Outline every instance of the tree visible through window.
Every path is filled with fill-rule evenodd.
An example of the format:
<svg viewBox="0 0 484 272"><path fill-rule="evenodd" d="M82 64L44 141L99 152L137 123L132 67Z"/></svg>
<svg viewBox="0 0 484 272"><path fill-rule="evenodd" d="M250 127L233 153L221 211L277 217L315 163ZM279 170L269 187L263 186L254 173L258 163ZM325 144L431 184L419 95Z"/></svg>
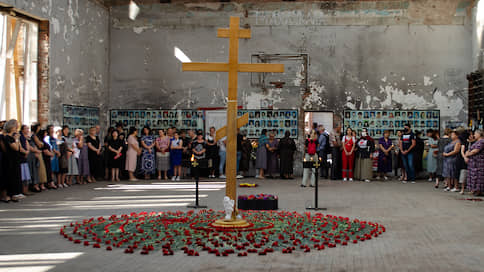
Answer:
<svg viewBox="0 0 484 272"><path fill-rule="evenodd" d="M4 14L0 14L0 120L16 119L25 124L29 124L37 120L38 111L37 102L38 97L37 78L38 42L38 23L15 17Z"/></svg>

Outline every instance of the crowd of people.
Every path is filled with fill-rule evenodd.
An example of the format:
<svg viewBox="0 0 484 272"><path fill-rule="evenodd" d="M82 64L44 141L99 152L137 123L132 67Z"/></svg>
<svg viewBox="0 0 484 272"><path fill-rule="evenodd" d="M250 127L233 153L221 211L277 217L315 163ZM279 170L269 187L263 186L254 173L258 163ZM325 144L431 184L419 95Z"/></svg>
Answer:
<svg viewBox="0 0 484 272"><path fill-rule="evenodd" d="M215 128L211 127L209 133L205 138L202 131L178 130L174 127L164 130L153 131L146 125L138 136L138 129L130 127L126 133L121 123L109 128L102 142L100 136L101 130L99 126L91 127L86 136L80 128L73 131L67 126L57 127L50 125L43 129L38 123L31 126L19 124L16 120L12 120L0 122L0 200L4 202L17 201L35 193L50 189L66 188L76 184L94 183L99 179L117 182L124 178L135 182L139 178L165 180L170 179L176 181L189 176L192 156L198 160L206 160L210 178L224 178L226 145L226 138L215 141ZM253 146L245 134L239 131L237 135L237 173L246 174L253 156ZM244 178L240 174L236 178Z"/></svg>
<svg viewBox="0 0 484 272"><path fill-rule="evenodd" d="M369 182L382 179L388 180L392 177L397 177L404 183L410 182L415 183L418 176L426 174L429 182L435 182L435 188L439 188L440 184L444 183L444 190L464 194L466 189L474 195L481 195L484 191L484 136L481 130L471 131L461 127L455 130L449 128L445 129L442 138L438 130L427 130L427 140L423 140L421 132L413 132L410 124L406 124L403 131L399 131L396 139L392 140L388 131L384 132L383 137L377 140L370 137L366 128L362 129L361 135L357 135L351 128L347 128L343 136L339 127L329 134L322 125L313 129L305 142L305 160L321 160L321 177L327 178L328 169L331 168L331 179L340 179L347 181L359 180ZM315 169L308 168L303 171L302 187L306 187L310 181L310 186L314 186L316 173ZM427 149L427 157L426 170L423 163L424 153ZM331 160L326 159L331 153Z"/></svg>
<svg viewBox="0 0 484 272"><path fill-rule="evenodd" d="M45 190L64 188L76 184L94 183L98 178L117 182L125 178L135 182L139 178L177 181L190 175L191 159L206 160L208 178L225 178L226 138L217 140L215 128L211 127L206 136L202 131L170 129L153 131L146 125L138 136L138 129L131 127L125 132L122 122L109 129L101 142L99 126L90 128L86 136L80 128L73 131L67 126L57 127L50 125L43 129L39 124L21 125L15 120L0 122L0 200L4 202L17 201L33 193ZM347 128L343 136L340 126L329 132L321 125L313 128L304 143L304 161L321 161L320 171L321 177L348 181L359 180L368 182L381 179L386 180L397 176L403 183L414 182L420 173L428 173L428 181L435 181L435 189L443 182L445 191L464 193L465 189L478 196L484 192L484 136L480 130L471 132L462 128L457 130L445 129L442 138L437 130L427 132L428 141L422 140L421 133L414 133L408 123L404 130L399 132L396 140L392 140L388 131L378 140L372 139L364 128L359 136L351 128ZM259 139L255 141L248 139L246 133L239 130L237 134L237 178L243 178L252 166L257 169L256 179L272 178L294 179L294 161L298 148L288 131L282 139L276 139L274 132L263 130ZM315 186L316 173L315 168L304 168L301 187ZM422 169L424 149L428 151L426 169Z"/></svg>

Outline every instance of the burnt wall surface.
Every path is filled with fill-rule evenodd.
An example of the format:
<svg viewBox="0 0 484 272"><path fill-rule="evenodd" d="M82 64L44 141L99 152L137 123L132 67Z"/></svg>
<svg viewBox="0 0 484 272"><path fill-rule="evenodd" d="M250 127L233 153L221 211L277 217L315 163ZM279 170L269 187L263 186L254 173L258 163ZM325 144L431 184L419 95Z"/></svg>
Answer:
<svg viewBox="0 0 484 272"><path fill-rule="evenodd" d="M127 6L111 7L110 94L109 108L175 108L224 106L227 92L226 73L181 72L181 62L174 57L174 48L178 47L193 61L225 62L228 57L228 39L216 38L217 27L227 27L230 16L240 16L242 27L251 27L252 39L240 41L240 61L249 62L252 54L263 52L268 54L305 53L309 54L308 87L306 94L303 86L302 64L298 71L291 70L281 77L289 81L283 89L262 88L251 85L250 74L239 74L239 103L248 108L258 108L261 100L271 100L275 108L295 108L313 110L329 110L339 114L345 109L441 109L442 125L447 120L461 120L466 123L467 96L465 75L473 69L473 1L430 1L363 1L307 3L214 3L142 5L137 19L133 22L127 18Z"/></svg>
<svg viewBox="0 0 484 272"><path fill-rule="evenodd" d="M49 21L49 110L49 122L61 126L63 114L61 104L69 104L100 107L102 113L101 120L106 120L105 112L109 94L109 78L108 74L109 62L109 10L96 2L89 0L0 0L1 4L6 4L35 16Z"/></svg>

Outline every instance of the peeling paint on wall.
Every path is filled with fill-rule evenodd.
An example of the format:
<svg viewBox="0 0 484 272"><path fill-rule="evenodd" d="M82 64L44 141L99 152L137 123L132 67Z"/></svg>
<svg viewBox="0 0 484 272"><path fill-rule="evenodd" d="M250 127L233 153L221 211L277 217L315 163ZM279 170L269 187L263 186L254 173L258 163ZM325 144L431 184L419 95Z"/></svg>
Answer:
<svg viewBox="0 0 484 272"><path fill-rule="evenodd" d="M441 117L452 117L459 116L459 114L463 111L465 107L463 102L462 99L453 96L453 94L454 90L449 90L445 96L441 91L436 91L433 96L433 100L434 102L437 106L441 113Z"/></svg>
<svg viewBox="0 0 484 272"><path fill-rule="evenodd" d="M261 107L261 101L265 101L269 100L271 101L273 105L277 103L283 103L284 99L281 94L283 90L283 88L269 88L265 93L263 92L253 92L247 95L247 103L246 108L251 109L260 109Z"/></svg>
<svg viewBox="0 0 484 272"><path fill-rule="evenodd" d="M326 105L326 100L322 97L324 96L322 95L326 93L326 89L325 86L317 82L313 82L315 81L309 83L309 93L305 98L303 102L303 108L307 110L313 109L316 108L324 108Z"/></svg>

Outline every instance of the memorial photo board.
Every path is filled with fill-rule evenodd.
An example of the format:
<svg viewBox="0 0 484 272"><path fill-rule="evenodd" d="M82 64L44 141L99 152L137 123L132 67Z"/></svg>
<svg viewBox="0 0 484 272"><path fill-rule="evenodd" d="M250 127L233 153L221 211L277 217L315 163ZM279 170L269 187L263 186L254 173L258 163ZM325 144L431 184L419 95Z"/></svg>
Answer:
<svg viewBox="0 0 484 272"><path fill-rule="evenodd" d="M89 128L94 126L99 125L100 111L98 107L91 107L68 105L63 105L63 125L68 125L71 131L78 129L82 129L86 135L88 132Z"/></svg>
<svg viewBox="0 0 484 272"><path fill-rule="evenodd" d="M285 132L288 131L291 133L291 138L298 138L298 110L288 109L287 110L281 109L277 110L273 109L268 109L252 110L248 109L246 110L238 110L238 117L239 117L246 113L249 113L249 123L243 127L247 132L248 138L258 138L262 130L265 129L269 132L274 131L276 138L280 138L284 137Z"/></svg>
<svg viewBox="0 0 484 272"><path fill-rule="evenodd" d="M130 127L136 127L139 131L146 125L153 129L166 129L170 127L175 127L182 130L195 129L203 129L204 125L204 112L199 110L139 110L117 109L110 110L110 125L114 127L118 122L123 124L124 129L126 130Z"/></svg>
<svg viewBox="0 0 484 272"><path fill-rule="evenodd" d="M371 137L376 138L382 137L385 130L390 130L390 138L395 138L398 130L403 130L404 125L408 122L411 126L413 131L422 131L423 133L422 138L426 138L426 133L429 129L436 130L440 129L440 110L344 110L344 127L345 129L349 127L356 131L359 136L363 128L367 128Z"/></svg>

